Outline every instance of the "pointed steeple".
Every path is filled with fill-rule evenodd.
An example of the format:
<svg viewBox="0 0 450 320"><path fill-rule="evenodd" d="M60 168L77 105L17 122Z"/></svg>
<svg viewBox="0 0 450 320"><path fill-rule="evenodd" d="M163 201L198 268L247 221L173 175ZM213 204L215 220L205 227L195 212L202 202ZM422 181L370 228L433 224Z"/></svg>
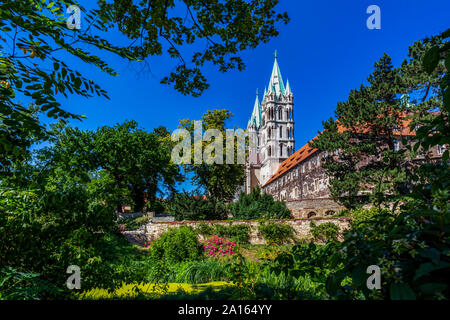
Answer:
<svg viewBox="0 0 450 320"><path fill-rule="evenodd" d="M293 94L292 93L290 87L289 80L287 79L286 89L285 91L285 95Z"/></svg>
<svg viewBox="0 0 450 320"><path fill-rule="evenodd" d="M253 125L257 128L258 128L262 125L261 106L259 101L258 88L256 91L256 96L254 105L251 117L248 123L248 127L251 127L249 126Z"/></svg>
<svg viewBox="0 0 450 320"><path fill-rule="evenodd" d="M275 58L272 72L269 83L269 92L273 92L277 95L275 96L284 95L285 93L285 89L284 85L279 66L278 67L277 57L277 53L276 49L274 54Z"/></svg>

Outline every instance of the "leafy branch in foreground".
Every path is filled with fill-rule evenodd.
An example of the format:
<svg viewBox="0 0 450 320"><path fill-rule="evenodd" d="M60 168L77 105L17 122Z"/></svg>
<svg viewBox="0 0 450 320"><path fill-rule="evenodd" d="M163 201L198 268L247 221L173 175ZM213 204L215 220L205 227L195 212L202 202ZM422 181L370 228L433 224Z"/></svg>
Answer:
<svg viewBox="0 0 450 320"><path fill-rule="evenodd" d="M68 63L70 59L94 66L112 76L118 75L104 59L95 54L100 51L114 54L128 61L142 61L151 56L167 53L171 60L176 60L175 70L161 80L162 83L173 84L174 88L185 95L199 96L209 85L201 70L208 61L224 72L234 69L242 70L245 66L238 54L245 49L254 48L278 35L276 24L280 22L287 23L289 19L286 13L278 13L274 10L279 0L229 1L203 1L187 0L178 2L165 0L131 2L127 0L99 1L88 10L76 1L0 0L0 130L2 134L0 141L0 169L4 171L8 157L24 152L29 143L19 143L18 139L24 139L31 135L40 139L45 137L45 129L33 114L42 112L55 119L81 119L82 116L66 111L57 98L79 95L87 98L96 95L108 98L106 91L88 77L77 70L78 64ZM80 31L67 29L67 17L64 10L71 5L80 6L82 22ZM194 52L189 61L182 52L182 48L198 44L201 50ZM17 101L24 97L30 100L26 103L33 103L38 110L30 111Z"/></svg>

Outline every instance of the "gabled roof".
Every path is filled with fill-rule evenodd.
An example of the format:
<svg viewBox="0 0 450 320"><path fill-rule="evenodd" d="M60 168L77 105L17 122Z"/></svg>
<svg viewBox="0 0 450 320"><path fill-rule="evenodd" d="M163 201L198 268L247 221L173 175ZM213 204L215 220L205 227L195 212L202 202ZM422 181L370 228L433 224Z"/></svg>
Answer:
<svg viewBox="0 0 450 320"><path fill-rule="evenodd" d="M317 148L313 148L309 145L309 141L308 143L298 150L282 163L275 174L268 180L264 186L268 185L269 184L285 173L298 164L302 162L307 158L317 152L318 150ZM317 138L317 136L310 141L310 142Z"/></svg>

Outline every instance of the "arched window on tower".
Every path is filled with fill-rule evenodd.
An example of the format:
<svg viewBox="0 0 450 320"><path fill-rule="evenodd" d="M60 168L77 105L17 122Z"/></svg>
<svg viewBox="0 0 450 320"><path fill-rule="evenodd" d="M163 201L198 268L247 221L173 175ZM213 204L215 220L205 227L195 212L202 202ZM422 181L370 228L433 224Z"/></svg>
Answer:
<svg viewBox="0 0 450 320"><path fill-rule="evenodd" d="M284 156L283 155L283 145L281 144L279 145L280 149L280 157Z"/></svg>
<svg viewBox="0 0 450 320"><path fill-rule="evenodd" d="M279 132L279 137L282 138L282 128L280 125Z"/></svg>
<svg viewBox="0 0 450 320"><path fill-rule="evenodd" d="M290 128L286 128L286 136L289 140L290 136Z"/></svg>
<svg viewBox="0 0 450 320"><path fill-rule="evenodd" d="M268 149L268 155L270 158L271 154L271 146L269 146Z"/></svg>

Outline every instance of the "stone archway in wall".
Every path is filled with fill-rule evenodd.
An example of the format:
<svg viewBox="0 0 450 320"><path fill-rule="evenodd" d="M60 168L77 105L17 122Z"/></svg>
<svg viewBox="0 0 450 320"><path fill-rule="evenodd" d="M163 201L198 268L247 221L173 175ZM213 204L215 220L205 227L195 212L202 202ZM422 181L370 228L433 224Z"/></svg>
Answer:
<svg viewBox="0 0 450 320"><path fill-rule="evenodd" d="M337 213L333 210L325 210L324 216L326 217L330 217L335 215Z"/></svg>
<svg viewBox="0 0 450 320"><path fill-rule="evenodd" d="M313 211L310 211L307 215L307 217L308 219L313 217L317 216L317 213Z"/></svg>

